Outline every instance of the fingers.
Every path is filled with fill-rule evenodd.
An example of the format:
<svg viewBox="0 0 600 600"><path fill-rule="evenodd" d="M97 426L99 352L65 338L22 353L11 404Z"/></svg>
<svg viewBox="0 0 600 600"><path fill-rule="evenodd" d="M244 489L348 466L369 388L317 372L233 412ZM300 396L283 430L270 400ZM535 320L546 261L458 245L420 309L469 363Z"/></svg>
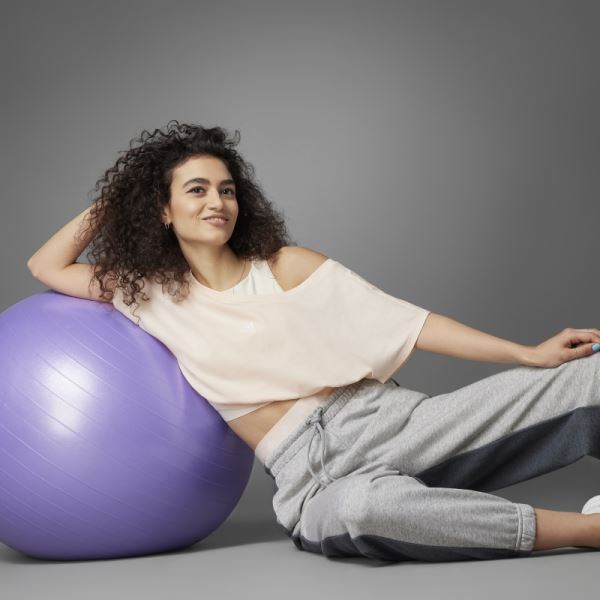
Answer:
<svg viewBox="0 0 600 600"><path fill-rule="evenodd" d="M589 343L600 342L600 330L592 328L588 329L572 329L568 331L568 337L571 344L584 343Z"/></svg>
<svg viewBox="0 0 600 600"><path fill-rule="evenodd" d="M572 355L572 360L600 352L600 330L593 328L588 329L570 329L568 338L571 346L569 349Z"/></svg>
<svg viewBox="0 0 600 600"><path fill-rule="evenodd" d="M596 353L600 351L600 342L594 342L580 345L570 349L574 359L589 356Z"/></svg>
<svg viewBox="0 0 600 600"><path fill-rule="evenodd" d="M581 331L588 332L597 337L595 338L600 338L600 329L592 328L585 328L578 330Z"/></svg>

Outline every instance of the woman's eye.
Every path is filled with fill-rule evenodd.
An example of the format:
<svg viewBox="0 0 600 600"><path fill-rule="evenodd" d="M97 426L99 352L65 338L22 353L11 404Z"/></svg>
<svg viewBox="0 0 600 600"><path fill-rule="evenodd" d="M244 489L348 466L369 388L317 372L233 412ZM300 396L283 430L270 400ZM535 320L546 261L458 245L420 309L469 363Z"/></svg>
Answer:
<svg viewBox="0 0 600 600"><path fill-rule="evenodd" d="M200 186L197 186L189 189L190 192L194 192L196 190L204 190L204 188ZM231 192L232 195L235 195L235 190L234 190L231 188L227 188L223 191L227 191Z"/></svg>

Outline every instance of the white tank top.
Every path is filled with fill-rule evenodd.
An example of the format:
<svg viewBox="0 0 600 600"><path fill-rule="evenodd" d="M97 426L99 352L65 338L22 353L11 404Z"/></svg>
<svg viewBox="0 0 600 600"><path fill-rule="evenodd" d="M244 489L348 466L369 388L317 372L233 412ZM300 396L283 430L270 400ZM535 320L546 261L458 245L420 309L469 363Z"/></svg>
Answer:
<svg viewBox="0 0 600 600"><path fill-rule="evenodd" d="M256 295L280 292L284 291L278 283L265 259L260 259L251 262L250 272L234 287L219 292L226 293L233 295ZM197 284L203 288L213 290L202 284L194 278Z"/></svg>

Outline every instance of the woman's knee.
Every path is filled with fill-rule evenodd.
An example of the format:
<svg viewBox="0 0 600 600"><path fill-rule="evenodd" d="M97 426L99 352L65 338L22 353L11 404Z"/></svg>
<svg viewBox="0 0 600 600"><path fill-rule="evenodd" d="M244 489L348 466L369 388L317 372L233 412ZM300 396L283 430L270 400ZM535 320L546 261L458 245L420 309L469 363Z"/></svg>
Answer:
<svg viewBox="0 0 600 600"><path fill-rule="evenodd" d="M600 382L600 355L596 352L594 355L588 356L570 361L563 364L569 377L570 384L576 392L578 397L586 404L600 404L600 389L598 385Z"/></svg>
<svg viewBox="0 0 600 600"><path fill-rule="evenodd" d="M391 469L380 473L360 475L360 480L355 481L350 493L346 493L340 505L340 517L346 525L350 534L357 535L368 532L371 528L392 518L398 523L403 519L409 520L414 517L409 507L419 505L422 498L431 490L421 481L411 476L403 474L396 470Z"/></svg>
<svg viewBox="0 0 600 600"><path fill-rule="evenodd" d="M365 473L345 476L332 482L313 497L303 510L303 520L311 530L321 529L321 524L328 529L344 530L351 533L360 531L365 523L372 519L377 506L382 507L385 500L385 489L389 487L389 477L409 477L400 475L398 471L389 469L384 472L374 473ZM380 478L385 475L388 479L382 487Z"/></svg>

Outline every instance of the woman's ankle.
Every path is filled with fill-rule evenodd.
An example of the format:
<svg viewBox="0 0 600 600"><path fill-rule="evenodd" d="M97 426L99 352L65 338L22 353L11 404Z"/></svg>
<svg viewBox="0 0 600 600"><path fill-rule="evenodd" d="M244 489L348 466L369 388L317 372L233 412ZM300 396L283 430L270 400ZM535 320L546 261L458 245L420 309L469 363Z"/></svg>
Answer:
<svg viewBox="0 0 600 600"><path fill-rule="evenodd" d="M583 547L600 548L600 514L585 515L578 512L567 512L544 509L533 507L536 514L536 537L533 550L542 550L565 547Z"/></svg>

